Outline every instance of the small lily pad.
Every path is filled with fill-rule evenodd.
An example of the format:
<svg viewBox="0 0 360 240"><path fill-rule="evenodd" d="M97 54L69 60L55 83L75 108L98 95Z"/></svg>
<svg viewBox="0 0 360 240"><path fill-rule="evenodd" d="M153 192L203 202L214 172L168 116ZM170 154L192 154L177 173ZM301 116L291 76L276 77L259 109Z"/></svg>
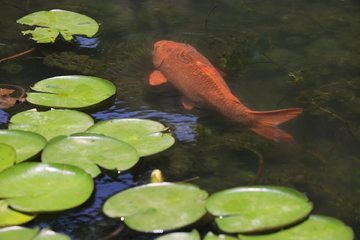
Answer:
<svg viewBox="0 0 360 240"><path fill-rule="evenodd" d="M22 213L9 208L9 203L5 200L0 200L0 227L19 225L30 221L35 218L38 214L34 214ZM4 239L2 238L0 237L0 239Z"/></svg>
<svg viewBox="0 0 360 240"><path fill-rule="evenodd" d="M239 240L239 239L235 237L222 234L218 235L216 235L210 231L210 232L207 233L204 239L205 240Z"/></svg>
<svg viewBox="0 0 360 240"><path fill-rule="evenodd" d="M47 143L46 139L42 136L36 133L19 130L0 130L0 143L4 143L14 148L16 152L16 163L22 162L33 157L41 151Z"/></svg>
<svg viewBox="0 0 360 240"><path fill-rule="evenodd" d="M212 214L216 216L215 221L220 229L225 232L234 233L243 233L254 232L278 228L295 223L306 217L312 209L313 205L306 196L295 190L286 187L270 186L254 186L252 187L243 187L226 190L214 194L207 200L207 210Z"/></svg>
<svg viewBox="0 0 360 240"><path fill-rule="evenodd" d="M7 200L12 208L24 212L44 212L59 211L75 207L85 202L90 196L94 187L94 182L90 175L80 168L70 165L51 163L47 164L46 163L24 163L13 166L0 172L0 198Z"/></svg>
<svg viewBox="0 0 360 240"><path fill-rule="evenodd" d="M183 232L178 232L166 234L155 239L156 240L201 240L200 235L197 230L194 229L193 231L189 233Z"/></svg>
<svg viewBox="0 0 360 240"><path fill-rule="evenodd" d="M70 164L81 168L94 177L101 173L100 169L98 168L96 164L106 169L122 171L127 170L134 166L139 161L139 155L136 149L130 145L124 142L114 138L100 134L94 133L78 133L68 136L58 136L49 141L42 153L42 161L48 163L57 163Z"/></svg>
<svg viewBox="0 0 360 240"><path fill-rule="evenodd" d="M302 239L311 240L317 240L321 239L332 240L354 240L354 235L353 230L348 226L347 226L341 221L337 219L329 217L317 215L310 215L309 219L297 225L287 229L271 234L264 235L258 236L252 236L238 235L239 240L304 240Z"/></svg>
<svg viewBox="0 0 360 240"><path fill-rule="evenodd" d="M18 20L17 19L17 23L29 25L34 26L39 26L34 30L22 31L23 34L32 34L32 39L39 43L45 43L54 42L60 33L67 42L73 39L73 35L86 35L87 37L91 37L95 35L98 31L99 27L97 22L91 18L81 14L69 11L56 9L48 11L41 11L32 13Z"/></svg>
<svg viewBox="0 0 360 240"><path fill-rule="evenodd" d="M143 232L150 232L162 230L164 231L179 228L194 223L206 214L205 206L208 193L191 184L169 183L153 183L125 190L110 197L105 203L103 207L103 212L108 216L114 218L123 218L126 225L135 230Z"/></svg>
<svg viewBox="0 0 360 240"><path fill-rule="evenodd" d="M0 172L5 169L9 167L13 166L16 160L16 152L14 148L9 145L2 143L0 143Z"/></svg>
<svg viewBox="0 0 360 240"><path fill-rule="evenodd" d="M115 94L116 90L115 86L110 81L95 77L72 75L67 76L61 76L45 79L36 83L31 89L42 92L40 93L35 93L27 92L27 101L34 104L42 106L58 108L82 108L91 106L99 103L109 98Z"/></svg>
<svg viewBox="0 0 360 240"><path fill-rule="evenodd" d="M35 108L27 111L21 112L13 116L10 120L9 129L14 129L34 132L39 134L43 136L48 140L49 140L56 136L61 135L69 135L76 132L82 132L95 123L92 117L84 113L78 111L70 110L57 110L53 109L49 111L42 112L38 112Z"/></svg>
<svg viewBox="0 0 360 240"><path fill-rule="evenodd" d="M175 139L173 137L171 133L162 133L168 129L165 126L158 122L146 119L134 119L130 118L128 119L116 119L108 120L101 122L97 123L89 128L87 131L100 133L111 136L120 140L126 142L136 148L141 156L145 156L157 153L166 149L170 147L175 143Z"/></svg>

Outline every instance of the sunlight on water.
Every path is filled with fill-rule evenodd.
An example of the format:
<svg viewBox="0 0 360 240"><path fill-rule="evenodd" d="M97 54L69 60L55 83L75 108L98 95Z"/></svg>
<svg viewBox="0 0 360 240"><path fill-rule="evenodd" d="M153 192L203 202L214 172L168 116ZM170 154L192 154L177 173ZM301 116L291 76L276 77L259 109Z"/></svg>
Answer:
<svg viewBox="0 0 360 240"><path fill-rule="evenodd" d="M218 6L209 18L206 29L203 21L213 6L209 1L124 0L114 1L53 1L49 0L27 1L0 1L0 60L36 47L27 34L23 36L19 32L30 28L13 23L28 13L48 9L65 9L87 15L101 23L101 31L93 38L77 36L71 44L60 39L53 44L45 44L28 54L0 63L0 83L18 85L31 92L30 86L43 79L61 75L91 75L106 79L114 83L117 90L115 102L110 108L88 111L96 122L118 118L146 118L158 121L167 126L176 135L177 141L173 147L165 152L144 158L136 169L128 173L116 173L109 171L95 179L96 190L91 198L83 206L62 213L41 215L26 226L49 226L54 230L63 232L75 239L102 239L116 229L120 223L120 219L109 219L102 214L102 205L109 196L124 189L146 183L153 168L161 169L167 181L180 181L198 176L192 183L211 193L228 188L248 185L255 177L259 165L257 156L241 147L257 150L265 160L263 173L255 184L287 186L303 193L314 203L313 213L336 217L354 229L357 239L360 235L359 211L360 201L360 156L359 152L360 132L360 71L360 24L360 6L358 2L345 0L314 1L294 0L250 1L224 0L218 1ZM243 126L229 121L215 112L209 113L198 107L187 112L181 104L182 95L172 87L167 85L149 86L149 76L155 69L152 62L153 45L159 40L170 40L189 44L206 57L214 66L227 74L224 78L231 91L244 105L252 110L261 111L290 108L303 108L303 113L278 127L294 137L295 143L274 142L260 136ZM35 107L27 102L0 112L0 128L7 128L9 116ZM118 239L153 239L154 237L125 230Z"/></svg>

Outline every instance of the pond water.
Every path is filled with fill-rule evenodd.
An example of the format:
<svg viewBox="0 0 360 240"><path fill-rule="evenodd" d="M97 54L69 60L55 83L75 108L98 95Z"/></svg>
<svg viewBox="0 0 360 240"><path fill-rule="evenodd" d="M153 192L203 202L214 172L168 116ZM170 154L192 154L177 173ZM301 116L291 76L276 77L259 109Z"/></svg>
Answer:
<svg viewBox="0 0 360 240"><path fill-rule="evenodd" d="M200 0L115 0L100 1L90 0L35 0L2 0L0 4L0 59L12 56L37 46L28 36L21 36L20 31L32 28L15 24L16 20L30 13L43 10L60 9L77 12L89 16L101 24L99 33L93 38L77 37L75 41L68 43L60 39L53 44L44 44L28 54L0 63L0 83L18 85L30 92L30 86L43 79L61 75L80 74L96 76L112 81L117 88L115 103L107 108L86 111L98 122L109 119L130 117L156 120L168 126L178 139L175 146L165 152L144 158L139 166L132 172L121 174L106 172L95 179L96 189L89 201L74 210L53 214L43 214L24 226L49 226L55 231L62 232L75 239L102 239L114 231L122 221L106 217L101 210L104 201L113 194L125 189L147 183L152 169L160 169L166 181L176 182L199 177L191 182L211 193L228 188L248 185L256 176L259 166L258 156L245 148L257 150L264 157L264 169L255 184L287 186L304 193L314 204L313 213L330 216L340 219L353 228L357 240L360 235L359 211L360 195L360 2L353 0L268 0L218 0L217 7L209 17L205 29L204 20L216 2ZM302 107L303 114L279 126L294 137L294 143L279 143L264 138L241 125L233 123L216 113L202 108L195 108L189 111L182 106L180 93L170 86L152 86L147 83L153 69L151 52L155 42L166 39L190 44L206 57L218 68L228 75L224 78L232 92L248 108L260 111ZM0 110L0 128L7 128L7 121L13 114L33 108L32 104L24 103L5 110ZM153 235L138 234L126 229L112 239L154 239ZM82 55L84 61L70 59L76 55ZM297 85L289 75L291 71L299 81Z"/></svg>

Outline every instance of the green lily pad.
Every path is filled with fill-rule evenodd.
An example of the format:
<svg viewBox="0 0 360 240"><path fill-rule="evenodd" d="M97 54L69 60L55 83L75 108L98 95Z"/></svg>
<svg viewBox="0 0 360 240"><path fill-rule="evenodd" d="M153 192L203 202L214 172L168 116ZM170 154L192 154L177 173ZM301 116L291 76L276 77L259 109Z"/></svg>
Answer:
<svg viewBox="0 0 360 240"><path fill-rule="evenodd" d="M166 234L155 239L156 240L201 240L200 235L197 230L193 229L192 232L188 233L184 232L178 232Z"/></svg>
<svg viewBox="0 0 360 240"><path fill-rule="evenodd" d="M0 130L0 143L4 143L14 148L16 152L16 163L22 162L33 157L41 151L47 143L46 139L42 136L36 133L19 130Z"/></svg>
<svg viewBox="0 0 360 240"><path fill-rule="evenodd" d="M57 110L53 109L49 111L42 112L38 112L35 108L24 112L21 112L13 116L10 120L9 129L14 129L34 132L39 134L43 136L48 140L49 140L56 136L61 135L69 135L76 132L84 132L86 129L94 124L94 121L92 117L84 113L78 111L70 110Z"/></svg>
<svg viewBox="0 0 360 240"><path fill-rule="evenodd" d="M42 106L58 108L82 108L91 106L99 103L109 98L115 94L116 90L115 86L110 81L95 77L71 75L67 76L61 76L45 79L38 82L31 88L36 91L40 91L42 93L27 93L27 101L34 104Z"/></svg>
<svg viewBox="0 0 360 240"><path fill-rule="evenodd" d="M130 145L124 142L114 138L100 134L94 133L77 133L69 136L58 136L49 141L42 153L42 162L51 163L57 163L70 164L82 168L93 177L94 177L101 173L100 169L98 168L96 164L106 169L122 171L127 170L134 166L139 161L139 155L136 149Z"/></svg>
<svg viewBox="0 0 360 240"><path fill-rule="evenodd" d="M205 240L239 240L238 238L231 236L223 235L225 234L216 235L210 231L210 232L207 233L204 239Z"/></svg>
<svg viewBox="0 0 360 240"><path fill-rule="evenodd" d="M9 204L8 201L4 200L0 200L0 227L19 225L30 221L35 218L38 214L32 214L22 213L9 208ZM2 238L0 237L0 239L4 239Z"/></svg>
<svg viewBox="0 0 360 240"><path fill-rule="evenodd" d="M5 169L9 167L13 166L16 160L16 152L14 148L9 145L2 143L0 143L0 172Z"/></svg>
<svg viewBox="0 0 360 240"><path fill-rule="evenodd" d="M31 240L71 240L71 238L66 235L61 233L57 233L53 231L48 227L44 228Z"/></svg>
<svg viewBox="0 0 360 240"><path fill-rule="evenodd" d="M126 225L135 230L143 232L163 231L180 228L195 222L206 214L205 206L208 193L191 184L169 183L153 183L125 190L110 197L103 206L103 212L108 216L114 218L123 218Z"/></svg>
<svg viewBox="0 0 360 240"><path fill-rule="evenodd" d="M17 226L12 226L14 227L8 227L0 229L0 239L5 240L19 240L31 240L35 237L39 230L39 228L38 226L35 228L34 229Z"/></svg>
<svg viewBox="0 0 360 240"><path fill-rule="evenodd" d="M39 227L34 228L34 229L17 226L13 226L15 227L9 227L1 229L0 230L0 239L3 240L57 240L71 240L71 238L66 235L61 233L57 233L53 231L48 227L44 228L39 232Z"/></svg>
<svg viewBox="0 0 360 240"><path fill-rule="evenodd" d="M212 214L216 216L215 221L220 229L225 232L234 233L243 233L260 231L282 227L296 222L306 217L312 209L313 205L306 196L295 190L286 187L270 186L254 186L252 187L243 187L226 190L214 194L207 200L207 210Z"/></svg>
<svg viewBox="0 0 360 240"><path fill-rule="evenodd" d="M173 137L171 133L162 133L168 129L160 123L155 121L144 119L134 119L130 118L128 119L116 119L108 120L101 122L97 123L89 128L87 131L100 133L111 136L120 140L126 142L136 148L141 156L145 156L157 153L166 149L170 147L175 143L175 139Z"/></svg>
<svg viewBox="0 0 360 240"><path fill-rule="evenodd" d="M239 239L244 240L304 240L302 239L311 240L317 240L321 239L332 240L354 240L354 235L353 230L348 226L347 226L341 221L337 219L329 217L317 215L310 215L309 219L295 226L272 234L257 236L252 236L238 235Z"/></svg>
<svg viewBox="0 0 360 240"><path fill-rule="evenodd" d="M17 19L17 23L29 25L34 26L39 26L34 30L22 31L23 34L32 34L32 39L39 43L45 43L54 42L60 33L64 39L68 41L72 40L74 35L85 35L88 37L92 37L98 32L99 26L97 22L91 18L84 15L69 11L55 9L48 11L41 11L30 14L18 20Z"/></svg>
<svg viewBox="0 0 360 240"><path fill-rule="evenodd" d="M24 163L16 165L6 169L0 173L0 198L6 199L12 208L24 212L44 212L59 211L75 207L85 202L90 196L94 187L94 182L90 175L80 168L70 165L51 163L47 164L46 163Z"/></svg>

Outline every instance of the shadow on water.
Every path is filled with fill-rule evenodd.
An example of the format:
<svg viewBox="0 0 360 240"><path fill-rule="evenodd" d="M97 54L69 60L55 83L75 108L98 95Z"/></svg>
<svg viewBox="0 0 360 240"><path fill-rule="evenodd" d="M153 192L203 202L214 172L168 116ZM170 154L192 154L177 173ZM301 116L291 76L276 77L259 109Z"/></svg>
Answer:
<svg viewBox="0 0 360 240"><path fill-rule="evenodd" d="M115 230L122 221L107 218L101 211L102 205L108 197L122 190L145 183L152 169L159 168L167 181L178 181L200 176L192 182L211 193L231 187L244 186L250 183L257 173L258 163L257 157L239 146L260 151L265 161L263 174L256 184L289 186L298 190L308 196L314 204L313 213L336 217L352 227L358 239L360 232L359 227L360 179L360 126L359 122L360 112L360 31L360 4L354 1L309 1L303 0L243 1L221 0L208 21L209 34L204 26L204 20L213 5L207 1L126 0L101 2L97 1L20 1L0 1L0 59L20 53L36 46L27 36L20 36L20 31L30 28L13 23L27 12L55 9L65 9L87 15L101 23L101 32L94 38L77 37L71 44L60 40L53 44L46 44L23 56L0 63L0 82L4 84L16 84L26 89L43 79L59 75L80 74L96 76L112 81L117 88L116 97L109 106L89 112L96 122L114 118L147 118L159 121L169 126L178 139L177 145L164 153L144 158L142 164L133 172L122 174L106 173L95 179L96 189L90 200L83 205L65 213L41 215L25 226L50 226L53 230L63 232L75 239L101 239ZM244 127L230 122L212 112L198 108L187 111L181 106L181 95L170 86L149 86L148 79L153 69L151 52L155 42L164 39L187 43L193 46L217 67L228 74L225 79L234 95L245 105L253 110L274 110L278 104L279 108L303 107L304 113L279 127L292 134L295 139L294 143L276 143L263 138ZM0 128L7 128L7 121L13 114L33 108L30 104L24 103L0 112ZM153 236L132 233L126 228L118 239L153 239ZM289 76L289 71L295 75L303 94ZM339 120L335 114L347 122Z"/></svg>

